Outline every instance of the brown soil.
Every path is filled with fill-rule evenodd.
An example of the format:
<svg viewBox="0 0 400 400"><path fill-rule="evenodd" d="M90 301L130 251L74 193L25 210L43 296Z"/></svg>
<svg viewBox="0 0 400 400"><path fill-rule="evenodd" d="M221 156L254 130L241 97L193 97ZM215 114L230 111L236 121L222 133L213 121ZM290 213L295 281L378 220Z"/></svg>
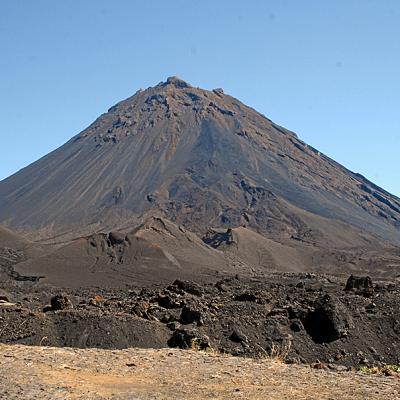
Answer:
<svg viewBox="0 0 400 400"><path fill-rule="evenodd" d="M277 400L292 399L323 400L334 399L351 400L394 399L399 397L400 379L395 376L388 377L368 375L357 372L320 370L304 366L286 365L276 360L266 359L247 359L200 352L165 349L160 350L130 349L115 351L92 349L83 350L64 348L33 347L0 345L0 397L8 400L33 399L41 400L56 399L142 399L224 399L264 399Z"/></svg>

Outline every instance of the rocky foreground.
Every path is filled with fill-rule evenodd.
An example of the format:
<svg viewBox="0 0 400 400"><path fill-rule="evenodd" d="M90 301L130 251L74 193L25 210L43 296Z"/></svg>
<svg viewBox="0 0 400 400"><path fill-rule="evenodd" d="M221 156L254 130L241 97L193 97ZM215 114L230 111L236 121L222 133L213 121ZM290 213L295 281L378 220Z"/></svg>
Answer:
<svg viewBox="0 0 400 400"><path fill-rule="evenodd" d="M238 277L220 279L213 282L201 283L178 280L170 284L144 288L128 287L120 290L99 288L67 290L28 283L5 286L0 293L0 343L39 345L63 347L120 349L132 347L198 349L237 356L278 358L290 363L321 363L354 368L364 367L368 368L400 364L400 313L399 309L400 289L397 282L372 282L370 278L351 278L347 281L335 277L310 274L278 274L257 280Z"/></svg>
<svg viewBox="0 0 400 400"><path fill-rule="evenodd" d="M239 399L298 399L318 400L331 399L353 400L376 399L394 399L400 397L400 379L395 376L372 375L351 371L334 371L312 368L305 365L288 365L273 359L253 359L218 355L214 353L187 351L172 349L133 349L119 350L79 349L12 345L0 345L0 398L9 400L32 399L83 399L87 400L116 399Z"/></svg>

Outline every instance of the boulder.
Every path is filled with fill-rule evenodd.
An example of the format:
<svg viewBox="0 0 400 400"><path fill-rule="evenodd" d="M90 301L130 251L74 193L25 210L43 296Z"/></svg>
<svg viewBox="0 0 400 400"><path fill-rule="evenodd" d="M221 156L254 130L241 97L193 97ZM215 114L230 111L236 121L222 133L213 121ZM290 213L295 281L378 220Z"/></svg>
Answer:
<svg viewBox="0 0 400 400"><path fill-rule="evenodd" d="M192 294L197 296L201 296L203 294L203 290L200 285L194 282L183 280L175 280L173 283L173 287L175 287L187 293Z"/></svg>
<svg viewBox="0 0 400 400"><path fill-rule="evenodd" d="M234 328L229 338L231 341L239 343L246 343L248 340L247 336L238 328Z"/></svg>
<svg viewBox="0 0 400 400"><path fill-rule="evenodd" d="M131 311L131 313L136 315L142 318L148 318L148 311L150 306L149 302L148 302L144 300L138 300L134 305Z"/></svg>
<svg viewBox="0 0 400 400"><path fill-rule="evenodd" d="M241 301L252 302L256 302L258 299L257 295L253 293L249 292L245 292L235 296L235 301Z"/></svg>
<svg viewBox="0 0 400 400"><path fill-rule="evenodd" d="M191 305L187 305L182 308L181 316L180 317L180 321L182 324L186 324L197 323L198 327L204 324L203 315L202 311L199 309Z"/></svg>
<svg viewBox="0 0 400 400"><path fill-rule="evenodd" d="M292 321L290 325L290 329L294 332L299 332L303 330L303 325L301 321L296 319Z"/></svg>
<svg viewBox="0 0 400 400"><path fill-rule="evenodd" d="M169 339L168 344L171 347L178 347L183 349L187 349L204 350L210 347L210 342L209 337L195 329L177 328L179 329L175 330L171 338Z"/></svg>
<svg viewBox="0 0 400 400"><path fill-rule="evenodd" d="M122 233L118 232L110 232L108 236L110 241L112 245L116 245L124 243L125 239L126 239L126 235Z"/></svg>
<svg viewBox="0 0 400 400"><path fill-rule="evenodd" d="M176 295L167 293L161 293L157 296L156 301L160 307L167 309L179 308L183 306L183 300L176 297Z"/></svg>
<svg viewBox="0 0 400 400"><path fill-rule="evenodd" d="M55 311L58 310L72 309L73 305L69 298L65 295L63 294L59 294L54 296L51 298L51 310Z"/></svg>
<svg viewBox="0 0 400 400"><path fill-rule="evenodd" d="M303 322L305 330L312 338L315 343L329 343L348 335L349 330L353 328L353 322L351 317L345 306L336 297L327 294L316 300Z"/></svg>
<svg viewBox="0 0 400 400"><path fill-rule="evenodd" d="M104 304L105 300L102 295L95 295L94 297L89 300L89 305L92 306L99 306L103 304Z"/></svg>
<svg viewBox="0 0 400 400"><path fill-rule="evenodd" d="M372 295L374 292L373 284L372 279L368 276L357 276L351 275L346 282L345 291L352 291L356 292L356 294L368 295Z"/></svg>

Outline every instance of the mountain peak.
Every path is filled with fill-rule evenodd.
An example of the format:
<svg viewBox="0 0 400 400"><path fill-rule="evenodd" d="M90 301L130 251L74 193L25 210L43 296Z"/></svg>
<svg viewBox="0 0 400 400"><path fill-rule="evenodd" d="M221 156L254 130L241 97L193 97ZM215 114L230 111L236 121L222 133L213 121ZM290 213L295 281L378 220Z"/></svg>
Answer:
<svg viewBox="0 0 400 400"><path fill-rule="evenodd" d="M119 221L129 218L139 218L146 213L156 213L190 230L202 233L213 227L231 228L244 225L261 233L286 240L302 240L308 243L327 243L332 228L315 228L325 218L347 224L395 243L400 243L400 200L364 180L298 139L295 134L277 125L256 111L218 89L210 91L194 87L174 75L165 81L142 91L118 103L65 145L11 177L0 183L0 222L5 222L12 227L42 228L54 233L53 226L60 231L95 223L115 227ZM337 228L344 235L348 231Z"/></svg>
<svg viewBox="0 0 400 400"><path fill-rule="evenodd" d="M176 76L172 76L168 77L166 82L164 85L164 86L168 85L172 85L178 88L188 88L192 86L188 84L188 83Z"/></svg>

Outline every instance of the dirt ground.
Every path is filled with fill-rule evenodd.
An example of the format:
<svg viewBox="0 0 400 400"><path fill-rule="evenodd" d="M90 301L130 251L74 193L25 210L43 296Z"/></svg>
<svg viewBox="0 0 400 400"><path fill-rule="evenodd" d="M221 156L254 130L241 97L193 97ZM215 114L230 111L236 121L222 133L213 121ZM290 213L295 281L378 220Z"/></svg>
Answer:
<svg viewBox="0 0 400 400"><path fill-rule="evenodd" d="M302 399L339 399L343 400L372 399L395 399L400 397L400 379L395 376L380 376L351 371L334 371L311 368L305 365L288 365L276 360L266 359L253 359L220 355L211 353L170 349L127 349L123 350L81 349L10 345L0 344L0 398L9 400L20 399L157 399Z"/></svg>

